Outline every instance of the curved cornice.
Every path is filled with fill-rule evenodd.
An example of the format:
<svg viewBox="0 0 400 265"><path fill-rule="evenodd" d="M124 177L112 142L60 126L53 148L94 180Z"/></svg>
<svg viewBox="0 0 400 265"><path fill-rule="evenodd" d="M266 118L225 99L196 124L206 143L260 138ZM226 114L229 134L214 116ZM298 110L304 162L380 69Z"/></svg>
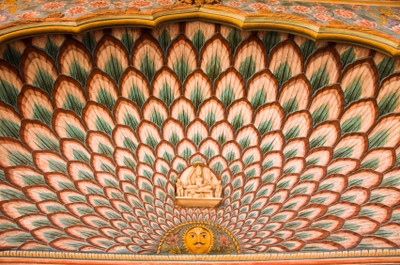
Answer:
<svg viewBox="0 0 400 265"><path fill-rule="evenodd" d="M49 17L41 19L28 19L9 23L0 27L0 43L17 39L41 34L56 33L80 33L88 30L116 26L155 27L165 23L181 21L200 20L233 26L245 30L276 30L303 36L315 40L342 42L356 44L377 50L393 56L400 56L400 39L386 33L363 27L344 25L338 22L329 24L319 24L311 20L298 15L267 12L259 14L249 14L236 9L220 5L212 6L200 6L174 5L175 6L161 8L146 12L141 12L137 10L113 11L106 11L91 13L78 18L59 18Z"/></svg>

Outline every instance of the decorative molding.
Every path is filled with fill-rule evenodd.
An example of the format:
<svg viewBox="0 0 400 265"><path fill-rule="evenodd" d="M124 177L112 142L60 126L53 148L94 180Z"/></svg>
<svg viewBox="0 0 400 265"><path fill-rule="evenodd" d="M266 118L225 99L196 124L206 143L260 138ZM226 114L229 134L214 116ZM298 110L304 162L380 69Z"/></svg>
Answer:
<svg viewBox="0 0 400 265"><path fill-rule="evenodd" d="M12 263L12 259L3 259L17 257L25 262L31 261L40 264L45 264L53 259L62 259L62 264L66 264L78 260L84 261L86 265L96 261L101 261L107 264L111 264L118 261L127 261L156 262L171 261L178 262L183 261L188 262L201 261L205 262L232 261L239 261L254 262L261 261L266 263L270 261L282 261L286 263L295 264L298 262L301 264L310 264L311 261L314 264L345 264L351 260L361 263L389 263L400 262L400 249L372 249L368 250L332 251L289 253L252 254L220 255L141 255L119 254L76 253L72 252L53 252L31 251L6 251L0 252L0 263L7 261L8 264Z"/></svg>
<svg viewBox="0 0 400 265"><path fill-rule="evenodd" d="M396 34L389 34L368 28L345 25L339 21L326 24L321 24L299 15L280 13L274 13L267 10L254 14L246 13L238 9L220 5L191 6L182 4L173 6L153 9L149 11L142 11L132 8L124 11L110 10L94 12L77 18L52 17L29 19L4 24L0 26L0 43L25 37L53 33L79 33L95 29L117 26L155 27L168 23L180 21L187 21L195 19L202 21L225 24L245 30L274 30L303 36L315 40L344 42L361 45L370 48L395 56L400 56L400 40Z"/></svg>

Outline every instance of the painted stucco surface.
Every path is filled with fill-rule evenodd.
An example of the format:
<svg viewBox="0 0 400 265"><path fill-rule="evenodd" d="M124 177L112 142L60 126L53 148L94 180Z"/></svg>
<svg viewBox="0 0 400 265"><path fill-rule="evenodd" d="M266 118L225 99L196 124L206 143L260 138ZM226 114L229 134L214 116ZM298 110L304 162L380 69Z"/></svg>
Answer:
<svg viewBox="0 0 400 265"><path fill-rule="evenodd" d="M192 22L164 26L153 29L115 28L75 35L47 35L5 44L0 48L0 246L2 250L26 250L109 253L156 254L161 241L168 242L175 256L182 245L180 234L167 233L177 226L192 223L215 224L215 240L221 247L233 245L226 233L238 242L230 251L247 254L258 253L398 249L400 240L400 113L400 77L398 60L361 47L325 42L313 42L302 37L267 31L246 32L217 24ZM218 208L183 208L175 205L175 184L178 174L196 161L201 161L223 180L223 200Z"/></svg>

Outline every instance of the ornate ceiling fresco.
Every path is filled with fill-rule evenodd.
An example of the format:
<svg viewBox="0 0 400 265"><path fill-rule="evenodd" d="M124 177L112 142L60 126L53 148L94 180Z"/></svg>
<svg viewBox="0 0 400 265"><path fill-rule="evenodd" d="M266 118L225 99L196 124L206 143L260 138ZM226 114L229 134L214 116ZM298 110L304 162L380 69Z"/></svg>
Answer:
<svg viewBox="0 0 400 265"><path fill-rule="evenodd" d="M299 35L271 30L241 30L219 23L188 21L164 24L153 28L135 27L112 27L75 34L52 34L29 37L4 43L0 47L0 263L36 262L59 263L78 261L89 264L104 261L107 265L120 260L130 263L158 261L269 261L301 263L399 263L400 250L400 61L395 57L355 44L311 40ZM309 17L319 13L332 17L341 16L335 10L354 8L356 17L341 21L353 25L359 19L383 19L372 15L379 7L363 5L327 4L322 1L317 5L304 1L268 1L268 10L297 13L294 3L313 10L300 16ZM194 198L206 196L222 197L217 207L190 207L178 205L176 197L183 196L179 189L191 175L191 166L200 164L218 184L193 194ZM87 1L56 2L36 4L42 8L31 10L37 17L46 17L49 11L62 9L64 20L72 6L82 5L82 14L104 8L126 8L139 0L127 2ZM3 6L4 25L23 18L29 5L21 4L12 10L13 1L4 1ZM399 22L395 9L389 8L393 17L376 25L381 33L397 38L393 25ZM236 3L241 12L254 13L263 11L252 8L251 1L224 2L224 6ZM142 8L157 8L170 3L141 0ZM15 24L2 29L8 39L17 28ZM369 45L390 53L392 48L368 41Z"/></svg>

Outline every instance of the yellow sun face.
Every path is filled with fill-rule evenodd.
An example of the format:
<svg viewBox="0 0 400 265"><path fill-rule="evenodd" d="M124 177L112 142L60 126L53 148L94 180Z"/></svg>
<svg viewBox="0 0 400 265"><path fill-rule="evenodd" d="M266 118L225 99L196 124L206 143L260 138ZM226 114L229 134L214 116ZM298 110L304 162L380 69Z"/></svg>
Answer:
<svg viewBox="0 0 400 265"><path fill-rule="evenodd" d="M213 246L214 240L212 231L206 227L202 226L196 226L191 228L186 231L183 237L184 244L186 248L187 251L192 254L206 254L210 251Z"/></svg>

